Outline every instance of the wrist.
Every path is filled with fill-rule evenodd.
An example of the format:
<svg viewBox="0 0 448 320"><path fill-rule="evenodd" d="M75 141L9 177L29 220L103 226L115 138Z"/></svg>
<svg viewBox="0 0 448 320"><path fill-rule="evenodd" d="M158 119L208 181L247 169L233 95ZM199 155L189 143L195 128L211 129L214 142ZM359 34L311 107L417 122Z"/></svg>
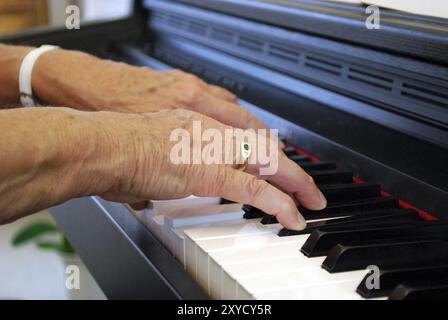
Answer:
<svg viewBox="0 0 448 320"><path fill-rule="evenodd" d="M113 135L109 134L107 119L99 113L89 112L84 112L60 107L61 113L60 128L63 133L60 137L60 143L65 146L56 162L65 164L68 168L67 171L71 173L67 178L74 182L70 191L70 197L77 197L95 195L101 194L111 189L117 183L120 170L120 162L114 157L114 153L120 154L119 146Z"/></svg>
<svg viewBox="0 0 448 320"><path fill-rule="evenodd" d="M0 44L0 53L1 51L0 60L0 104L7 104L16 105L20 102L19 81L20 66L24 58L33 48L29 47L15 46L11 46Z"/></svg>
<svg viewBox="0 0 448 320"><path fill-rule="evenodd" d="M40 137L37 141L31 141L31 144L38 147L33 149L38 150L34 157L32 166L39 168L39 172L47 171L53 177L58 176L58 188L54 195L55 201L59 202L78 197L99 194L110 188L114 181L113 168L114 163L110 159L110 149L105 141L104 134L100 124L96 121L94 113L82 112L67 108L47 108L34 108L23 110L34 113L36 131ZM40 183L45 186L45 181Z"/></svg>
<svg viewBox="0 0 448 320"><path fill-rule="evenodd" d="M0 143L2 166L0 166L0 205L3 209L3 214L0 214L0 222L5 219L11 221L16 218L66 201L73 198L102 193L110 189L113 182L113 170L114 163L102 149L103 136L101 130L97 130L98 124L91 119L92 114L64 108L49 108L26 108L4 111L0 112L0 125L2 132Z"/></svg>
<svg viewBox="0 0 448 320"><path fill-rule="evenodd" d="M62 106L69 107L84 111L95 111L96 98L91 89L96 73L102 70L95 70L95 62L97 58L82 52L59 49L45 53L38 59L34 67L32 79L32 86L35 97L41 101L49 105ZM84 70L84 72L79 72L79 70Z"/></svg>

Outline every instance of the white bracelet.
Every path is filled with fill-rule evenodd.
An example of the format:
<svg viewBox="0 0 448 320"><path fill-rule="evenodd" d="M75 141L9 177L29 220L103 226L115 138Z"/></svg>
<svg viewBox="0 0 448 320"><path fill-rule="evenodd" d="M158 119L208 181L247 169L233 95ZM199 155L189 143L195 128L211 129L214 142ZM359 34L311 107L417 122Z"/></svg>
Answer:
<svg viewBox="0 0 448 320"><path fill-rule="evenodd" d="M36 106L37 103L33 95L32 86L32 73L34 65L38 58L44 53L53 50L57 49L60 47L49 45L44 45L40 47L35 49L34 49L27 54L23 60L20 68L19 79L20 100L23 107L29 107Z"/></svg>

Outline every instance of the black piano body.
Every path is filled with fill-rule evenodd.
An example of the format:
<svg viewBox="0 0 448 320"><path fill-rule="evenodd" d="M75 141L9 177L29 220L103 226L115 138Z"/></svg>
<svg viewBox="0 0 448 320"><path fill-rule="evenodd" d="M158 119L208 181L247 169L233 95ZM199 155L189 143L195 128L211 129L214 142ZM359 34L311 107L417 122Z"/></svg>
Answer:
<svg viewBox="0 0 448 320"><path fill-rule="evenodd" d="M238 95L242 103L280 133L289 143L299 146L311 154L336 161L366 181L380 184L384 190L405 202L437 217L448 218L448 21L385 10L381 17L381 30L367 30L364 25L366 17L363 7L312 0L294 1L200 1L196 0L164 1L155 0L136 3L134 15L127 19L83 26L79 31L47 30L0 38L2 42L35 45L50 43L70 49L83 50L102 57L158 69L177 68L196 74L207 81L224 87ZM208 299L207 294L193 281L180 264L158 240L124 205L105 201L96 196L73 200L51 209L57 222L86 264L108 298L167 299Z"/></svg>

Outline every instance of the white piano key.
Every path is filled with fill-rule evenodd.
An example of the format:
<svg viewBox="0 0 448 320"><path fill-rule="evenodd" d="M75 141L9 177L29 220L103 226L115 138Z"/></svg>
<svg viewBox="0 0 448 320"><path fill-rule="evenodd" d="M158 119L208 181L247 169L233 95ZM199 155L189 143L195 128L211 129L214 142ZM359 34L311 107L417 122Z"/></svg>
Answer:
<svg viewBox="0 0 448 320"><path fill-rule="evenodd" d="M220 203L221 198L213 197L202 197L191 196L179 199L167 200L161 200L151 201L152 205L151 209L153 214L157 215L162 214L168 214L172 211L180 208L195 207L211 205L216 205Z"/></svg>
<svg viewBox="0 0 448 320"><path fill-rule="evenodd" d="M222 238L196 240L196 262L195 266L196 278L207 290L211 295L219 295L219 290L221 278L221 266L236 263L270 260L274 257L277 258L287 256L302 256L299 250L304 241L305 236L283 237L279 237L269 229L264 233L248 234Z"/></svg>
<svg viewBox="0 0 448 320"><path fill-rule="evenodd" d="M357 282L357 285L361 281L368 272L367 270L361 270L331 274L319 267L316 267L297 271L297 270L281 273L259 276L244 276L237 279L239 285L252 295L259 293L270 291L276 291L305 286L314 286L352 280Z"/></svg>
<svg viewBox="0 0 448 320"><path fill-rule="evenodd" d="M239 219L237 220L227 221L227 222L214 225L207 228L198 228L186 229L185 232L188 237L195 241L199 240L216 239L229 237L242 236L250 234L255 234L260 233L271 232L272 233L278 231L278 225L263 225L257 222L261 219L253 219L249 220L245 219Z"/></svg>
<svg viewBox="0 0 448 320"><path fill-rule="evenodd" d="M165 236L163 225L164 224L164 220L163 216L157 216L147 215L147 211L146 210L141 212L139 216L139 220L163 243Z"/></svg>
<svg viewBox="0 0 448 320"><path fill-rule="evenodd" d="M223 222L237 220L241 220L243 213L241 210L236 210L242 205L234 204L228 204L215 206L206 208L209 215L201 215L202 213L198 211L199 217L194 216L188 217L183 216L179 218L168 217L164 217L164 236L168 241L168 247L185 267L186 263L185 237L184 230L187 228L198 227L207 228ZM191 213L195 214L196 209Z"/></svg>
<svg viewBox="0 0 448 320"><path fill-rule="evenodd" d="M310 258L305 257L301 253L297 253L297 255L286 257L274 257L270 259L262 260L256 260L249 262L227 265L223 265L221 274L222 284L222 296L226 299L232 297L236 300L238 290L239 278L242 277L248 276L249 274L262 276L264 275L275 276L276 274L288 271L292 271L314 269L320 268L321 265L324 260L324 257Z"/></svg>
<svg viewBox="0 0 448 320"><path fill-rule="evenodd" d="M300 247L299 242L294 243L292 237L296 242L300 239L305 240L307 235L288 237L280 237L276 234L281 227L280 225L263 225L253 220L246 220L238 224L233 224L222 225L211 228L190 229L185 231L187 238L186 268L203 287L211 294L216 287L210 283L216 280L219 275L214 273L220 268L216 267L213 261L209 261L211 254L219 251L236 252L234 259L243 259L243 255L237 256L241 249L251 249L246 251L249 255L251 250L274 244L289 243L295 246L294 254L298 255Z"/></svg>
<svg viewBox="0 0 448 320"><path fill-rule="evenodd" d="M199 207L193 207L177 209L173 210L170 214L165 216L165 225L169 228L183 228L197 225L215 223L232 220L242 220L244 212L241 209L241 204L234 203L236 204L210 205Z"/></svg>
<svg viewBox="0 0 448 320"><path fill-rule="evenodd" d="M202 261L197 256L196 241L203 240L223 239L240 235L241 236L249 234L258 234L262 228L258 227L254 227L252 222L248 222L248 220L242 219L240 220L230 221L224 222L218 225L214 225L209 227L201 227L184 230L185 238L185 265L188 272L192 275L194 279L197 279L197 272L196 261Z"/></svg>
<svg viewBox="0 0 448 320"><path fill-rule="evenodd" d="M254 299L279 300L362 300L363 298L356 293L356 288L360 280L343 280L339 282L335 282L305 285L289 288L284 288L280 290L262 291L254 294Z"/></svg>
<svg viewBox="0 0 448 320"><path fill-rule="evenodd" d="M261 245L257 244L253 247L241 250L219 250L210 252L209 257L209 264L208 268L209 272L208 279L208 290L211 296L221 298L222 292L222 266L239 263L245 263L253 261L257 261L263 264L263 260L270 259L273 257L289 257L297 255L300 247L303 243L303 241L300 242L297 238L301 236L294 236L295 240L290 240L290 242L285 242L284 238L278 237L276 238L284 241L282 242L273 240L270 244Z"/></svg>
<svg viewBox="0 0 448 320"><path fill-rule="evenodd" d="M185 266L185 237L183 232L183 228L201 225L205 227L221 222L236 220L241 220L244 213L241 209L241 203L219 205L220 198L209 198L187 197L189 198L164 201L156 201L156 208L148 209L134 213L179 260ZM153 212L158 209L157 213Z"/></svg>
<svg viewBox="0 0 448 320"><path fill-rule="evenodd" d="M196 280L206 288L208 287L209 261L209 255L211 251L220 249L235 250L246 248L252 248L264 243L268 243L274 239L274 237L279 238L269 230L256 233L209 239L198 240L195 242L196 246L196 257L195 266Z"/></svg>
<svg viewBox="0 0 448 320"><path fill-rule="evenodd" d="M307 258L299 251L309 235L279 237L276 233L283 227L279 224L262 225L259 219L244 219L240 204L219 205L220 198L210 199L189 197L172 201L163 201L155 205L157 214L164 213L165 217L146 215L147 225L154 233L184 265L193 278L214 298L219 299L360 299L355 291L357 286L367 271L360 271L331 274L322 269L321 265L325 257Z"/></svg>
<svg viewBox="0 0 448 320"><path fill-rule="evenodd" d="M252 222L249 222L245 219L238 219L236 220L227 221L209 226L203 226L184 230L185 238L185 267L192 277L197 280L198 271L197 270L196 261L203 261L198 258L197 246L196 241L201 240L208 240L225 238L248 234L256 234L263 230L261 227L254 227Z"/></svg>

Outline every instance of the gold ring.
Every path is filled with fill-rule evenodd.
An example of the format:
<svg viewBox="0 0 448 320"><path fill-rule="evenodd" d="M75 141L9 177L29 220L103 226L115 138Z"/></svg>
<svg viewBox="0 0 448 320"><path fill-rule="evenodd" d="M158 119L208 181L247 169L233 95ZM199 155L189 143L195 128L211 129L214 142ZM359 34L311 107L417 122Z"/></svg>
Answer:
<svg viewBox="0 0 448 320"><path fill-rule="evenodd" d="M238 164L237 169L237 170L244 171L245 171L248 165L249 160L251 153L251 146L249 143L243 142L241 144L241 157L242 163Z"/></svg>

